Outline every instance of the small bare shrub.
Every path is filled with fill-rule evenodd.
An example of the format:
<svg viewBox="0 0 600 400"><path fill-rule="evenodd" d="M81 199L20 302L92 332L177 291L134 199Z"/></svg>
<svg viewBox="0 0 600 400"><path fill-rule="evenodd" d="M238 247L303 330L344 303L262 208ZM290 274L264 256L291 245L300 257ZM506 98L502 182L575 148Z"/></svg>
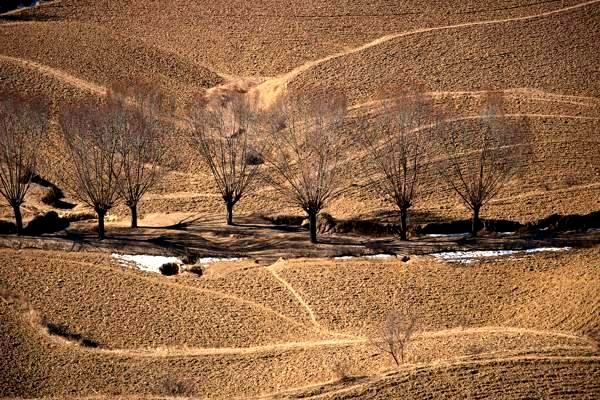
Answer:
<svg viewBox="0 0 600 400"><path fill-rule="evenodd" d="M45 204L57 208L59 208L55 206L60 205L61 200L64 196L63 192L57 187L53 186L48 189L48 191L42 196L41 201Z"/></svg>
<svg viewBox="0 0 600 400"><path fill-rule="evenodd" d="M337 381L342 382L346 382L352 380L352 377L349 371L348 367L346 363L338 360L334 363L332 367L332 371Z"/></svg>
<svg viewBox="0 0 600 400"><path fill-rule="evenodd" d="M564 184L569 188L575 186L576 186L579 184L579 180L577 176L571 174L564 177Z"/></svg>
<svg viewBox="0 0 600 400"><path fill-rule="evenodd" d="M59 336L68 341L77 342L80 346L90 348L97 348L101 345L95 340L83 337L81 334L71 331L67 325L61 324L57 324L48 322L42 319L41 323L46 326L47 330L50 335Z"/></svg>
<svg viewBox="0 0 600 400"><path fill-rule="evenodd" d="M264 159L262 155L257 151L253 149L249 149L247 152L246 157L246 163L251 166L255 166L264 164Z"/></svg>
<svg viewBox="0 0 600 400"><path fill-rule="evenodd" d="M485 352L485 349L482 347L476 344L469 344L465 349L465 354L468 355L479 355Z"/></svg>
<svg viewBox="0 0 600 400"><path fill-rule="evenodd" d="M382 352L390 355L393 359L397 366L404 362L404 354L416 330L416 319L414 315L409 315L405 316L401 312L393 311L387 314L379 330L379 335L372 340L373 345Z"/></svg>
<svg viewBox="0 0 600 400"><path fill-rule="evenodd" d="M66 229L69 225L69 221L62 218L54 211L50 211L47 213L38 215L33 218L27 225L24 230L25 234L34 236L43 234L48 233L54 233Z"/></svg>
<svg viewBox="0 0 600 400"><path fill-rule="evenodd" d="M188 269L189 272L194 274L198 276L198 277L202 277L204 270L202 266L200 265L195 265Z"/></svg>
<svg viewBox="0 0 600 400"><path fill-rule="evenodd" d="M183 258L182 259L183 264L188 265L193 265L197 263L199 259L199 255L187 252L186 252Z"/></svg>
<svg viewBox="0 0 600 400"><path fill-rule="evenodd" d="M267 217L265 218L275 225L281 225L300 226L303 222L305 218L304 216L292 215L276 215Z"/></svg>
<svg viewBox="0 0 600 400"><path fill-rule="evenodd" d="M179 274L180 270L180 268L179 264L175 263L164 263L159 269L162 275L169 276L173 276Z"/></svg>
<svg viewBox="0 0 600 400"><path fill-rule="evenodd" d="M181 380L170 376L166 376L162 381L160 387L160 394L167 396L180 397L188 397L193 395L194 393L193 385L189 381Z"/></svg>

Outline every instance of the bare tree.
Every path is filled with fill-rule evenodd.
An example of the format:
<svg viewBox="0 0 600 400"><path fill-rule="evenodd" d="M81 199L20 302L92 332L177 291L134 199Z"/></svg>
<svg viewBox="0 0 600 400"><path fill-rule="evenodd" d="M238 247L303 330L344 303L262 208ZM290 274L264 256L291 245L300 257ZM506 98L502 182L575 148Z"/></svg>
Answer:
<svg viewBox="0 0 600 400"><path fill-rule="evenodd" d="M13 209L17 232L20 236L23 232L23 224L21 210L21 206L30 187L32 176L37 171L41 146L46 136L49 116L48 102L40 98L27 99L15 93L0 93L0 193Z"/></svg>
<svg viewBox="0 0 600 400"><path fill-rule="evenodd" d="M426 132L434 126L433 103L432 99L418 93L406 92L394 97L394 101L384 104L381 115L373 126L369 120L369 125L363 127L359 140L359 145L366 150L366 156L364 169L371 185L383 195L385 199L397 207L400 213L400 240L407 240L407 225L408 211L413 205L418 192L421 171L429 160L426 151L429 143Z"/></svg>
<svg viewBox="0 0 600 400"><path fill-rule="evenodd" d="M489 201L496 197L503 188L521 169L530 155L530 142L526 121L507 118L504 111L502 94L490 92L484 98L484 104L481 116L474 118L457 118L442 126L438 133L438 141L446 157L437 165L439 172L472 213L471 233L475 237L480 227L480 211Z"/></svg>
<svg viewBox="0 0 600 400"><path fill-rule="evenodd" d="M285 196L292 205L302 208L307 214L309 218L310 241L317 243L317 217L322 209L342 191L340 164L343 159L344 147L348 145L341 135L346 109L346 98L342 94L333 92L319 93L293 95L288 93L274 108L269 116L270 126L268 130L269 150L265 159L271 168L272 172L268 179L272 186Z"/></svg>
<svg viewBox="0 0 600 400"><path fill-rule="evenodd" d="M71 169L66 168L62 178L64 182L78 199L94 209L98 217L98 235L101 240L105 238L104 220L107 212L114 207L119 199L119 185L123 172L123 159L120 155L122 132L126 129L128 122L128 117L124 109L113 102L109 101L102 104L88 103L66 109L61 113L60 119L67 155L71 165Z"/></svg>
<svg viewBox="0 0 600 400"><path fill-rule="evenodd" d="M127 123L118 124L118 129L114 130L114 134L120 137L118 141L118 150L122 163L122 172L116 188L130 210L132 228L138 228L138 205L144 195L157 184L164 175L166 169L164 165L169 154L168 143L164 134L165 123L161 124L160 117L168 114L169 103L163 95L148 85L137 83L133 85L115 86L108 95L108 101L116 114Z"/></svg>
<svg viewBox="0 0 600 400"><path fill-rule="evenodd" d="M404 362L404 355L409 343L416 331L416 319L414 315L405 316L397 311L387 312L385 319L381 325L377 336L372 341L373 345L381 351L390 355L397 366Z"/></svg>
<svg viewBox="0 0 600 400"><path fill-rule="evenodd" d="M257 136L258 120L254 105L248 100L240 95L233 95L225 99L220 99L215 102L208 102L204 99L200 99L195 105L190 114L190 124L192 128L192 144L203 162L208 166L214 181L225 203L227 215L227 225L233 225L233 211L235 206L246 192L251 188L256 179L260 167L262 148Z"/></svg>

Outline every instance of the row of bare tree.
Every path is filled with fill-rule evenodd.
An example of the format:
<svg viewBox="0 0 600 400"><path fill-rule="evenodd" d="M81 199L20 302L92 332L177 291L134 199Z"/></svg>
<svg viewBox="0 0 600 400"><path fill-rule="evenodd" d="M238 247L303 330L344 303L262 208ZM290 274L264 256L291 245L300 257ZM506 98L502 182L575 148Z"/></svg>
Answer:
<svg viewBox="0 0 600 400"><path fill-rule="evenodd" d="M174 146L191 146L210 171L226 207L228 224L233 224L234 206L260 182L267 182L293 205L302 209L308 215L311 241L317 242L317 217L321 211L359 179L375 189L398 210L400 219L399 236L407 240L408 214L428 183L423 180L426 171L439 173L472 212L472 234L478 233L480 209L498 194L526 160L528 141L526 125L504 114L502 96L492 93L484 98L482 115L452 118L436 109L435 98L414 92L395 93L394 100L380 102L372 114L358 118L358 129L349 129L345 95L333 91L318 93L288 94L269 110L259 110L251 100L241 94L210 100L204 98L194 103L185 119L177 121L189 127L187 140L181 141L172 134L169 102L150 86L119 87L111 91L103 101L67 108L59 116L65 155L62 182L79 200L93 208L98 215L100 239L104 237L104 216L121 199L131 210L131 227L137 227L137 207L143 196L164 176ZM22 231L21 206L31 182L32 172L40 172L40 152L47 136L49 115L47 102L4 93L0 99L0 192L14 209L18 232Z"/></svg>

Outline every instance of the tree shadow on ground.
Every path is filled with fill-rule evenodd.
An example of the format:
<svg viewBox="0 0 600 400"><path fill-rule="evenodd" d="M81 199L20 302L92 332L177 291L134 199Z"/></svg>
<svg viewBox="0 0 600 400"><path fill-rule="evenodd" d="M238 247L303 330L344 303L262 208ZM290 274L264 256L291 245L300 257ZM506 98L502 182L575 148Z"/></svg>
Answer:
<svg viewBox="0 0 600 400"><path fill-rule="evenodd" d="M42 22L57 21L62 19L54 15L38 11L34 13L28 13L26 12L6 15L0 14L0 22Z"/></svg>

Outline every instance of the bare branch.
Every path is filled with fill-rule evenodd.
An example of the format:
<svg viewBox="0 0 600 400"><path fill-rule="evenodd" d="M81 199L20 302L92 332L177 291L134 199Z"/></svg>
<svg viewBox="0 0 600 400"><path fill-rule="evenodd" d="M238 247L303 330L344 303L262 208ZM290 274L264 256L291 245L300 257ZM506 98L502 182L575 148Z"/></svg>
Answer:
<svg viewBox="0 0 600 400"><path fill-rule="evenodd" d="M32 175L37 172L39 161L40 149L46 139L49 115L49 105L44 99L38 98L27 99L15 93L0 93L0 193L14 210L18 235L22 233L23 226L20 208L30 187Z"/></svg>
<svg viewBox="0 0 600 400"><path fill-rule="evenodd" d="M267 177L271 185L281 193L293 205L301 208L309 215L310 225L311 241L316 243L316 218L321 210L342 191L339 166L343 158L343 149L346 144L342 137L342 131L346 109L346 98L342 94L334 92L317 93L287 94L274 108L268 116L269 127L267 128L268 148L265 159L271 168L272 174Z"/></svg>
<svg viewBox="0 0 600 400"><path fill-rule="evenodd" d="M248 190L252 189L257 177L262 159L264 141L260 141L258 133L259 129L258 118L255 105L240 95L235 95L223 100L209 103L204 99L199 99L189 116L189 122L192 129L192 145L203 162L208 168L227 208L227 224L233 225L233 208Z"/></svg>
<svg viewBox="0 0 600 400"><path fill-rule="evenodd" d="M384 320L381 325L377 336L370 341L378 350L391 356L397 366L404 362L404 355L409 343L416 332L416 317L412 315L405 316L395 310L387 313Z"/></svg>
<svg viewBox="0 0 600 400"><path fill-rule="evenodd" d="M490 93L484 98L484 105L480 118L446 125L437 131L437 142L447 157L438 166L438 171L448 183L452 189L472 212L472 234L476 235L480 225L479 216L481 208L500 193L502 189L519 171L527 161L531 149L527 124L523 121L510 120L505 117L502 94Z"/></svg>
<svg viewBox="0 0 600 400"><path fill-rule="evenodd" d="M72 169L63 173L63 182L79 200L93 208L98 215L99 221L98 233L100 238L104 239L104 216L119 201L119 183L123 173L123 159L120 155L122 132L126 130L129 122L127 113L124 108L112 101L98 105L89 103L65 109L61 114L60 119L66 150Z"/></svg>
<svg viewBox="0 0 600 400"><path fill-rule="evenodd" d="M169 155L168 147L169 143L164 133L165 125L160 119L168 105L167 99L159 92L147 85L139 83L134 85L114 87L108 94L108 102L111 108L118 110L120 115L127 122L119 127L114 133L120 137L118 141L118 150L122 164L122 170L117 188L119 193L131 211L131 228L137 227L137 213L138 205L144 195L151 189L163 178L166 171L165 164Z"/></svg>
<svg viewBox="0 0 600 400"><path fill-rule="evenodd" d="M402 240L407 240L407 219L408 211L413 205L418 192L420 174L428 162L428 148L429 142L427 138L428 130L433 129L436 121L432 99L415 92L404 92L394 97L394 101L385 103L380 111L380 115L363 124L358 140L359 147L365 150L364 169L365 174L371 186L381 193L385 199L394 205L400 211L401 223L400 235Z"/></svg>

